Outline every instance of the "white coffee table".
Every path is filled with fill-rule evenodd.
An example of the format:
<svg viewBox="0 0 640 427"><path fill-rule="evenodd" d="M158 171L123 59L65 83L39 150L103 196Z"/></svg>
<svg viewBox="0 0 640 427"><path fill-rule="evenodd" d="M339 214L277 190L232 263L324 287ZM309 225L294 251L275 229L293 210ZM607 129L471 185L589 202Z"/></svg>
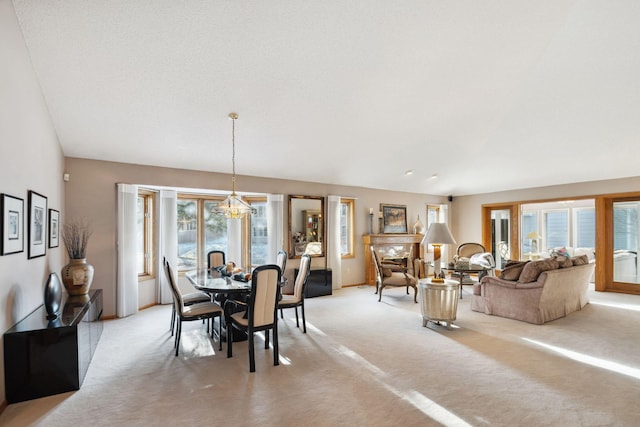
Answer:
<svg viewBox="0 0 640 427"><path fill-rule="evenodd" d="M431 278L419 279L418 287L420 296L421 309L423 320L423 327L427 326L429 321L439 324L446 322L447 329L451 329L451 324L456 318L460 287L459 282L455 280L445 279L443 283L433 283Z"/></svg>

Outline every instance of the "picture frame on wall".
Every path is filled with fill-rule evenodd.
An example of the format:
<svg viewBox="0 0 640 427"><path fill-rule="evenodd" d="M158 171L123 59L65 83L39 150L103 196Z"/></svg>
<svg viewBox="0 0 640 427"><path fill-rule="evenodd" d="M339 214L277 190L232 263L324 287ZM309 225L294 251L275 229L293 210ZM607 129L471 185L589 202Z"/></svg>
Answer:
<svg viewBox="0 0 640 427"><path fill-rule="evenodd" d="M408 233L406 209L406 205L400 205L380 204L380 210L382 213L383 233L404 234Z"/></svg>
<svg viewBox="0 0 640 427"><path fill-rule="evenodd" d="M0 209L2 213L2 226L0 229L0 234L2 245L0 254L5 255L24 252L24 200L20 198L3 193L0 198Z"/></svg>
<svg viewBox="0 0 640 427"><path fill-rule="evenodd" d="M48 238L49 244L49 248L55 248L59 246L59 211L54 209L49 209L49 228L48 226L49 233Z"/></svg>
<svg viewBox="0 0 640 427"><path fill-rule="evenodd" d="M47 226L47 197L44 196L34 191L29 190L28 195L28 259L44 256L46 254Z"/></svg>

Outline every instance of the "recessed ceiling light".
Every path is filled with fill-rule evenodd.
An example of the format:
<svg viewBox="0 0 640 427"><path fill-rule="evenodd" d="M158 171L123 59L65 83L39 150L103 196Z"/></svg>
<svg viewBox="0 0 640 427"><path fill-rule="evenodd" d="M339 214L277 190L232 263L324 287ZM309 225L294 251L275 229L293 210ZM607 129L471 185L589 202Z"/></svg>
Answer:
<svg viewBox="0 0 640 427"><path fill-rule="evenodd" d="M407 170L405 173L405 175L412 175L414 172L414 170Z"/></svg>
<svg viewBox="0 0 640 427"><path fill-rule="evenodd" d="M433 180L438 178L438 174L436 173L434 173L430 178L429 176L429 180Z"/></svg>

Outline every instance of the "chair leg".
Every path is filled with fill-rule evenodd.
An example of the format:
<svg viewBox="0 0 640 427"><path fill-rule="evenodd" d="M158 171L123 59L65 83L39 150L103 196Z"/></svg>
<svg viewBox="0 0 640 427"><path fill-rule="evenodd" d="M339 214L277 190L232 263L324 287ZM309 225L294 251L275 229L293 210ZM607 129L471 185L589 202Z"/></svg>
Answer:
<svg viewBox="0 0 640 427"><path fill-rule="evenodd" d="M406 289L406 294L409 295L409 286L407 286Z"/></svg>
<svg viewBox="0 0 640 427"><path fill-rule="evenodd" d="M233 333L233 327L232 322L228 321L226 323L226 331L227 353L227 357L230 358L232 357L232 353Z"/></svg>
<svg viewBox="0 0 640 427"><path fill-rule="evenodd" d="M218 336L219 344L219 351L222 351L222 334L221 336L222 328L222 317L220 316L218 320L219 320Z"/></svg>
<svg viewBox="0 0 640 427"><path fill-rule="evenodd" d="M175 304L172 304L172 309L171 324L170 328L171 334L172 337L174 334L174 328L176 320L176 317Z"/></svg>
<svg viewBox="0 0 640 427"><path fill-rule="evenodd" d="M299 329L299 319L297 305L295 308L294 306L296 317L296 325Z"/></svg>
<svg viewBox="0 0 640 427"><path fill-rule="evenodd" d="M175 354L176 358L178 356L180 343L181 334L182 326L182 321L181 319L177 325L176 339Z"/></svg>
<svg viewBox="0 0 640 427"><path fill-rule="evenodd" d="M301 305L302 317L303 329L303 333L306 333L306 321L305 316L304 301Z"/></svg>
<svg viewBox="0 0 640 427"><path fill-rule="evenodd" d="M417 288L416 286L412 287L414 288L414 301L415 303L419 302L417 300Z"/></svg>
<svg viewBox="0 0 640 427"><path fill-rule="evenodd" d="M280 309L281 319L283 319L283 309L282 308Z"/></svg>
<svg viewBox="0 0 640 427"><path fill-rule="evenodd" d="M381 286L379 292L379 297L378 302L382 301L381 300L381 298L383 287L383 286Z"/></svg>
<svg viewBox="0 0 640 427"><path fill-rule="evenodd" d="M255 368L254 347L254 336L253 332L249 332L249 344L248 342L249 348L250 369L250 372L255 372Z"/></svg>
<svg viewBox="0 0 640 427"><path fill-rule="evenodd" d="M279 364L279 352L278 339L277 322L274 322L273 331L273 344L274 362L274 366L278 366Z"/></svg>
<svg viewBox="0 0 640 427"><path fill-rule="evenodd" d="M268 349L269 347L269 342L270 340L269 335L269 331L268 329L264 331L265 339L265 347L263 348Z"/></svg>

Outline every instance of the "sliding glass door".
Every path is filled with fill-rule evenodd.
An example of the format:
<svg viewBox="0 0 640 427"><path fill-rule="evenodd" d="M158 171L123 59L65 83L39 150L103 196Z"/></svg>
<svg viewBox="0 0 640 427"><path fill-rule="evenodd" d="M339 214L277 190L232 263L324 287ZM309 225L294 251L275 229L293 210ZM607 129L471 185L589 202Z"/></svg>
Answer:
<svg viewBox="0 0 640 427"><path fill-rule="evenodd" d="M639 232L639 225L638 221L640 205L640 200L622 201L613 203L613 276L614 282L621 282L635 284L640 284L640 279L638 272L638 260L637 260Z"/></svg>

